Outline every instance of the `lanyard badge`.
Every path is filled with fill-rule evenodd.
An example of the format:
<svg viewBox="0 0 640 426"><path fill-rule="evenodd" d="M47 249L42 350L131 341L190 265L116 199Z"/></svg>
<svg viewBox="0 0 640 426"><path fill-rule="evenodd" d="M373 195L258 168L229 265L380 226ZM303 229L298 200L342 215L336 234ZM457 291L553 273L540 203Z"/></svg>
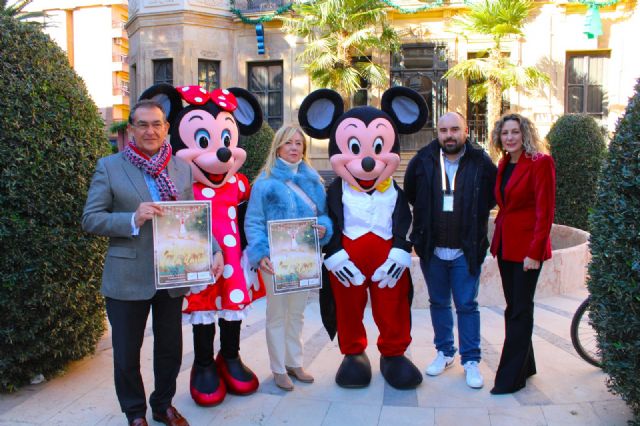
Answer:
<svg viewBox="0 0 640 426"><path fill-rule="evenodd" d="M450 191L447 191L447 185L448 181L445 169L444 158L444 153L441 149L440 163L441 169L441 178L443 198L443 212L453 212L454 206L454 201L455 179L457 173L457 169L452 178Z"/></svg>

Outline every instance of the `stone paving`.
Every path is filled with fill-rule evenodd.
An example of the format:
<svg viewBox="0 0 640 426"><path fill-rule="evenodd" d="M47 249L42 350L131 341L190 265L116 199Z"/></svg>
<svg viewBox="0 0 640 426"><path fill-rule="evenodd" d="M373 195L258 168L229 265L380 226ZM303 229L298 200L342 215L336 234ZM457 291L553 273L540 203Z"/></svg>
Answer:
<svg viewBox="0 0 640 426"><path fill-rule="evenodd" d="M269 370L264 331L265 301L259 301L243 325L241 353L246 364L253 368L261 382L258 393L244 397L228 396L222 405L210 408L197 407L192 401L188 391L189 374L193 353L190 325L184 325L184 357L174 404L193 425L349 425L470 425L625 425L632 414L620 398L609 393L605 385L606 375L579 358L571 345L569 327L572 314L587 293L578 292L536 300L534 343L539 374L530 379L525 389L513 395L492 396L489 392L498 362L503 338L502 306L481 307L481 320L483 361L480 365L485 379L485 387L479 390L469 389L465 383L463 370L456 357L456 365L437 377L425 376L422 384L415 390L399 391L387 386L379 372L379 354L375 345L377 330L368 310L365 319L370 341L367 351L373 367L373 379L369 388L354 390L340 389L333 380L342 357L335 341L329 341L321 323L318 303L312 297L307 307L304 331L305 365L317 380L312 384L296 384L294 392L285 392L276 387ZM45 383L28 386L13 394L0 395L0 425L126 425L126 419L120 411L113 388L111 343L108 332L100 342L95 355L72 364L66 373ZM434 355L432 330L428 309L413 309L413 340L408 354L423 372ZM142 354L142 373L148 393L152 388L152 332L148 329ZM160 425L153 421L148 412L149 425Z"/></svg>

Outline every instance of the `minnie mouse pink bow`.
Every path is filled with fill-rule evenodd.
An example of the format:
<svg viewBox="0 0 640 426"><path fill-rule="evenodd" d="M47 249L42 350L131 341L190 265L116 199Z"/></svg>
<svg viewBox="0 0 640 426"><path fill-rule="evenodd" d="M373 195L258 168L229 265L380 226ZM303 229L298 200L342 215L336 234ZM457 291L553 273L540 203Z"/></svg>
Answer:
<svg viewBox="0 0 640 426"><path fill-rule="evenodd" d="M228 90L219 88L215 89L209 93L206 90L199 86L191 85L193 86L182 86L177 88L183 100L190 104L199 106L203 105L210 100L220 107L222 109L229 112L233 112L237 108L238 104L236 97Z"/></svg>

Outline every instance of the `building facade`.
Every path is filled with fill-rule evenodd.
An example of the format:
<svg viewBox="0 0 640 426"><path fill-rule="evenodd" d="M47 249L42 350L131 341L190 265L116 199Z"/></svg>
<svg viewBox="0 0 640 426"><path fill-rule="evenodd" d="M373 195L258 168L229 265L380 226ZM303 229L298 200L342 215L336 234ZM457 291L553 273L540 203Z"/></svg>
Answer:
<svg viewBox="0 0 640 426"><path fill-rule="evenodd" d="M67 54L70 64L84 81L91 97L96 104L104 120L107 129L115 122L127 120L129 112L129 66L128 61L129 43L125 26L128 20L128 7L127 0L34 0L24 10L46 12L44 30Z"/></svg>
<svg viewBox="0 0 640 426"><path fill-rule="evenodd" d="M259 98L268 122L276 129L283 123L297 121L298 107L306 95L314 89L296 57L302 50L305 41L283 33L277 20L264 22L265 54L258 54L255 25L244 23L231 9L234 5L247 19L267 15L283 5L282 0L176 0L130 0L127 28L129 39L130 87L133 100L148 86L161 81L181 85L199 84L209 88L239 86L248 88ZM505 98L508 109L533 118L542 134L546 134L557 118L565 113L584 112L593 115L608 131L613 131L640 74L640 59L632 39L640 35L640 16L637 0L622 0L600 9L603 35L590 39L584 34L587 6L580 3L554 0L537 2L521 37L513 38L503 44L504 53L515 63L537 67L550 76L551 83L530 92L511 90ZM402 51L398 54L371 58L388 68L391 84L409 86L422 93L430 108L429 119L422 132L401 140L404 161L434 137L437 117L446 110L455 110L467 116L473 138L482 141L486 138L485 105L471 103L467 98L467 82L442 79L443 74L452 66L462 60L480 55L493 42L488 38L469 37L458 33L451 19L469 8L457 0L445 1L441 6L417 13L401 13L389 7L389 19L402 36ZM313 140L310 152L314 165L320 169L330 169L325 141ZM363 88L352 102L379 106L381 92ZM426 3L396 0L404 8L421 7Z"/></svg>

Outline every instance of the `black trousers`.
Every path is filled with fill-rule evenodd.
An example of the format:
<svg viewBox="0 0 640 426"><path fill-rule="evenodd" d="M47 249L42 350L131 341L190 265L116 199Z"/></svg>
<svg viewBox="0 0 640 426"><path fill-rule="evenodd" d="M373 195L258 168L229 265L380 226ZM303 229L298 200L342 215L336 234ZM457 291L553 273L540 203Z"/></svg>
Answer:
<svg viewBox="0 0 640 426"><path fill-rule="evenodd" d="M130 421L136 418L145 416L147 407L144 387L140 371L140 352L144 337L144 333L149 313L152 309L152 323L154 338L153 358L154 372L154 388L149 401L153 412L163 412L169 407L176 390L176 381L180 368L182 356L182 330L181 321L182 297L171 298L166 290L158 291L151 300L127 301L106 298L107 315L112 328L112 342L114 362L114 374L116 393L122 410Z"/></svg>
<svg viewBox="0 0 640 426"><path fill-rule="evenodd" d="M194 347L194 362L199 365L205 367L209 365L213 362L213 343L215 335L215 323L209 324L195 324L192 326ZM228 321L221 318L218 322L220 330L220 350L224 358L229 359L234 359L238 357L239 353L240 335L241 321Z"/></svg>
<svg viewBox="0 0 640 426"><path fill-rule="evenodd" d="M538 279L541 269L524 271L522 262L504 261L499 255L498 262L504 294L507 305L504 313L505 325L505 339L498 369L496 375L494 389L501 392L514 392L526 386L526 379L536 373L536 368L532 340L534 305L533 300Z"/></svg>

